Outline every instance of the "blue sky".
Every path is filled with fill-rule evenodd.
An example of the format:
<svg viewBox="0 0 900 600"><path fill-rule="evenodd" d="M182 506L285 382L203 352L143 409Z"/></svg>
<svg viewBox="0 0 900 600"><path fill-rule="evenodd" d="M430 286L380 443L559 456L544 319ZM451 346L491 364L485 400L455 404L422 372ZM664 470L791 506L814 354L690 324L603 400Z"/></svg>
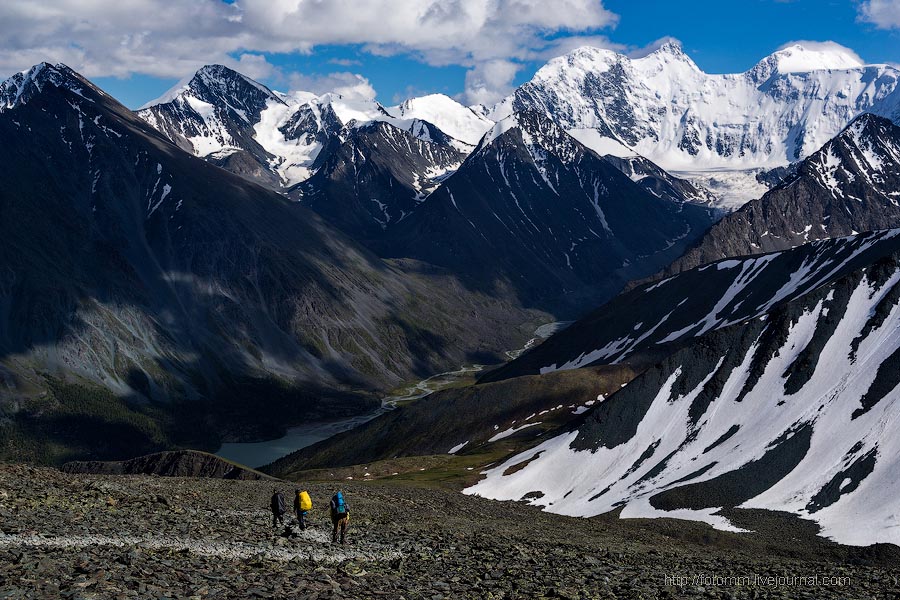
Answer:
<svg viewBox="0 0 900 600"><path fill-rule="evenodd" d="M799 40L834 41L853 50L869 63L900 62L900 2L893 0L746 0L738 2L701 0L495 0L489 5L480 0L342 0L301 4L287 0L240 0L234 4L215 0L140 0L85 3L85 11L74 15L66 0L44 0L39 8L27 0L5 0L0 11L8 35L0 43L0 74L7 75L42 60L67 62L132 109L157 96L204 63L221 61L279 90L306 89L321 91L343 84L388 104L422 93L442 92L469 102L490 102L531 77L548 58L585 43L636 53L666 37L676 37L701 69L711 73L742 72L787 42Z"/></svg>

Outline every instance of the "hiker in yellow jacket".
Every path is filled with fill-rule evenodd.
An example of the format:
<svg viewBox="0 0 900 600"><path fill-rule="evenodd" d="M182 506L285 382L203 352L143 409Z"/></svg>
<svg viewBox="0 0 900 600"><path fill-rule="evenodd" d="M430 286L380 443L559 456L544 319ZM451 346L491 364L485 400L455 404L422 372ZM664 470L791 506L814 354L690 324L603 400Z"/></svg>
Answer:
<svg viewBox="0 0 900 600"><path fill-rule="evenodd" d="M307 527L306 517L308 513L312 508L312 503L311 498L307 490L296 489L294 501L294 509L301 529L306 529Z"/></svg>

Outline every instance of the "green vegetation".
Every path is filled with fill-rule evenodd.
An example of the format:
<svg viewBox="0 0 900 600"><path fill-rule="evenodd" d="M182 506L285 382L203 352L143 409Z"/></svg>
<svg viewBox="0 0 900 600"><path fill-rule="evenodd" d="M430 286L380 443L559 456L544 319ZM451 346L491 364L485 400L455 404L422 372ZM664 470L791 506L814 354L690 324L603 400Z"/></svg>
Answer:
<svg viewBox="0 0 900 600"><path fill-rule="evenodd" d="M47 391L44 395L25 401L19 411L6 417L0 427L0 460L22 460L42 464L56 464L77 458L98 459L124 454L137 454L161 450L171 442L162 425L167 421L162 413L155 405L132 403L116 396L107 389L83 383L69 383L53 378L47 378Z"/></svg>

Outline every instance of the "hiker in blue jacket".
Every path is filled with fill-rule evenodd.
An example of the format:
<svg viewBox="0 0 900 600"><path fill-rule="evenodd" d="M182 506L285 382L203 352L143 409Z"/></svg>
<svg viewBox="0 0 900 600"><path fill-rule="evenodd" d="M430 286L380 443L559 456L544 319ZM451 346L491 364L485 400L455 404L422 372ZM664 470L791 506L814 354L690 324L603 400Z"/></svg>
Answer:
<svg viewBox="0 0 900 600"><path fill-rule="evenodd" d="M345 536L349 523L349 509L342 491L337 491L332 497L330 505L330 510L333 527L332 543L337 543L338 539L338 532L340 529L340 543L345 545Z"/></svg>

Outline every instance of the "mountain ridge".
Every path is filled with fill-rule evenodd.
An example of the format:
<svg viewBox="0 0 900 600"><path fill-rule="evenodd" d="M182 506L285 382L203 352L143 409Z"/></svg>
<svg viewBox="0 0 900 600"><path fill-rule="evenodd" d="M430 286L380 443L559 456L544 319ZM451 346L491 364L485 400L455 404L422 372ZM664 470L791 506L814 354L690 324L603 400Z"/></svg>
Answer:
<svg viewBox="0 0 900 600"><path fill-rule="evenodd" d="M673 517L704 521L720 529L735 530L721 509L737 507L788 511L819 523L825 536L849 544L897 543L890 498L897 481L891 474L900 455L889 432L895 427L898 397L896 366L900 343L897 332L900 255L894 250L881 258L758 316L705 334L682 347L588 411L579 425L485 471L486 478L465 491L496 499L523 499L560 514L589 516L620 508L622 517Z"/></svg>
<svg viewBox="0 0 900 600"><path fill-rule="evenodd" d="M567 128L596 130L599 134L617 141L668 170L687 170L716 167L741 168L781 166L806 157L839 132L854 116L867 111L895 119L900 118L900 90L896 89L900 72L888 65L864 65L851 68L778 71L777 65L786 63L785 54L800 53L796 47L775 52L746 73L719 75L704 74L677 44L670 43L641 58L632 59L609 50L583 47L548 62L536 75L490 111L491 118L499 119L516 110L531 109L549 113ZM851 66L847 58L825 64ZM705 90L701 97L692 95L697 90Z"/></svg>
<svg viewBox="0 0 900 600"><path fill-rule="evenodd" d="M656 277L666 276L722 257L748 255L785 249L815 239L844 236L859 232L890 228L900 225L900 137L900 127L881 117L866 113L856 118L834 138L793 168L793 173L760 199L751 201L719 221L691 248Z"/></svg>

